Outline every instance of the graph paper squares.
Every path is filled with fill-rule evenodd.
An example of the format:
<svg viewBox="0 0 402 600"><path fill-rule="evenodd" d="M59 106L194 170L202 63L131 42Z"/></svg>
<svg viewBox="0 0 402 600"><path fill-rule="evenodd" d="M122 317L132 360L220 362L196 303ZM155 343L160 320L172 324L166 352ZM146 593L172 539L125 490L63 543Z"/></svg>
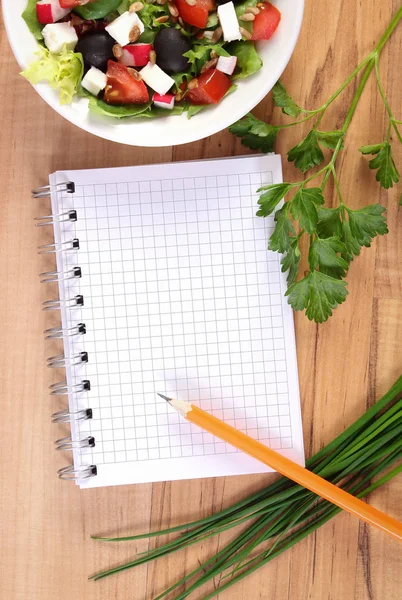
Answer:
<svg viewBox="0 0 402 600"><path fill-rule="evenodd" d="M234 448L185 423L156 396L157 391L200 403L201 407L273 448L291 448L292 441L278 256L266 250L269 226L263 219L255 219L256 187L273 180L270 172L237 175L77 186L73 201L79 217L70 233L82 240L78 253L63 258L67 267L77 260L83 271L82 280L66 281L65 294L83 293L85 305L72 315L87 324L86 339L70 338L71 352L76 354L84 346L90 357L88 364L74 371L74 380L91 379L91 389L85 401L94 409L94 419L79 423L81 433L90 431L96 438L96 446L87 452L95 464L153 460L237 452ZM71 200L67 195L60 195L65 209Z"/></svg>

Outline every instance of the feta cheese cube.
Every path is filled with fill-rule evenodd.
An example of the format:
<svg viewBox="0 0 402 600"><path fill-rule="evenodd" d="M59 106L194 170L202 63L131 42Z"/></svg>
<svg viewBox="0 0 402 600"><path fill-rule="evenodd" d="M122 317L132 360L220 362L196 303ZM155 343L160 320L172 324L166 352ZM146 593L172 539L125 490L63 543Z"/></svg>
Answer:
<svg viewBox="0 0 402 600"><path fill-rule="evenodd" d="M91 67L82 80L81 85L85 89L95 96L97 96L101 90L105 89L107 82L107 78L105 73L95 67Z"/></svg>
<svg viewBox="0 0 402 600"><path fill-rule="evenodd" d="M175 81L158 66L159 65L149 63L140 71L142 79L144 80L146 84L159 94L162 95L166 94L170 88L174 85Z"/></svg>
<svg viewBox="0 0 402 600"><path fill-rule="evenodd" d="M74 28L68 23L54 23L52 24L48 24L43 28L42 33L46 47L48 48L51 53L57 54L61 52L64 46L69 50L74 50L75 47L78 41L78 37Z"/></svg>
<svg viewBox="0 0 402 600"><path fill-rule="evenodd" d="M127 46L130 42L130 33L135 25L138 27L141 33L144 31L144 26L136 12L132 12L126 11L107 26L105 28L108 33L122 46Z"/></svg>
<svg viewBox="0 0 402 600"><path fill-rule="evenodd" d="M242 36L239 28L239 24L235 10L233 2L228 2L218 6L218 16L223 32L224 40L228 42L236 40L241 40Z"/></svg>
<svg viewBox="0 0 402 600"><path fill-rule="evenodd" d="M224 56L219 56L217 66L216 64L216 69L228 75L232 75L235 69L237 62L237 57L235 56L230 56L228 57Z"/></svg>
<svg viewBox="0 0 402 600"><path fill-rule="evenodd" d="M155 106L165 109L170 110L172 110L174 106L175 96L172 94L168 94L162 95L155 93L152 99Z"/></svg>

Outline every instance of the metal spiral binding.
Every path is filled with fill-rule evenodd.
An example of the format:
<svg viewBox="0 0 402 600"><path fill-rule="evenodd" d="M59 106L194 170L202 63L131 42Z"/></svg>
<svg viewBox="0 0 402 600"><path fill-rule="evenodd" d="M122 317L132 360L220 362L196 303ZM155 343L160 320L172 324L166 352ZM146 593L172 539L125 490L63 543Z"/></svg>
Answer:
<svg viewBox="0 0 402 600"><path fill-rule="evenodd" d="M88 353L84 351L80 352L75 351L71 357L67 357L63 354L58 354L47 359L47 366L51 368L62 368L78 366L88 362ZM60 396L88 392L91 387L90 380L82 379L79 383L71 384L66 381L58 382L49 386L51 396ZM58 470L59 479L79 481L93 477L97 474L97 467L93 465L77 467L70 465ZM78 238L74 237L65 241L58 241L38 246L38 255L55 255L60 252L76 251L80 249L80 243ZM52 414L52 423L69 423L88 420L93 418L92 408L71 411L67 409L58 411ZM41 283L57 283L63 281L81 278L82 274L81 268L77 266L61 271L57 270L40 273ZM62 325L48 329L44 331L45 339L62 339L86 334L86 327L84 323L77 323L77 325L66 328ZM56 450L72 450L84 448L91 448L95 446L95 438L89 434L84 437L73 440L71 435L56 440L55 444ZM79 294L69 298L48 300L42 303L42 310L46 311L70 309L76 307L81 307L85 304L83 295ZM37 198L44 198L49 197L54 193L75 193L75 186L73 182L66 182L54 185L42 186L32 191L32 197ZM35 219L37 227L59 224L63 222L72 223L77 221L77 211L72 209L55 215L42 216Z"/></svg>
<svg viewBox="0 0 402 600"><path fill-rule="evenodd" d="M52 191L57 192L75 193L75 184L72 182L64 182L53 185L53 186L49 185L41 186L36 188L32 190L32 198L37 199L48 197Z"/></svg>
<svg viewBox="0 0 402 600"><path fill-rule="evenodd" d="M42 283L52 283L64 280L77 278L81 278L82 274L82 271L80 267L74 267L66 271L61 272L55 271L44 272L39 275L42 279L39 281Z"/></svg>
<svg viewBox="0 0 402 600"><path fill-rule="evenodd" d="M61 251L77 249L77 251L80 247L79 238L75 238L64 242L47 244L38 246L38 254L50 254L55 253Z"/></svg>
<svg viewBox="0 0 402 600"><path fill-rule="evenodd" d="M55 356L53 356L47 359L47 366L53 368L64 368L67 366L72 366L77 365L88 362L88 353L84 351L70 358L66 358L64 354L60 354Z"/></svg>
<svg viewBox="0 0 402 600"><path fill-rule="evenodd" d="M71 450L80 448L95 447L95 438L92 436L88 436L80 440L72 440L71 436L67 436L59 439L55 441L56 450Z"/></svg>
<svg viewBox="0 0 402 600"><path fill-rule="evenodd" d="M73 393L77 393L89 391L91 389L89 380L83 380L77 384L69 385L67 381L65 380L60 382L55 383L49 386L50 394L54 396L57 395L65 395L69 392Z"/></svg>
<svg viewBox="0 0 402 600"><path fill-rule="evenodd" d="M92 409L84 409L71 412L66 409L64 410L58 411L52 414L52 423L68 423L72 420L77 421L81 421L88 420L93 418L93 414Z"/></svg>
<svg viewBox="0 0 402 600"><path fill-rule="evenodd" d="M57 299L45 301L42 304L42 310L44 311L59 310L63 307L71 308L77 306L84 306L84 297L81 295L77 295L73 298L63 300Z"/></svg>
<svg viewBox="0 0 402 600"><path fill-rule="evenodd" d="M44 331L45 339L60 339L66 337L70 337L78 335L84 335L86 332L86 327L84 323L80 323L75 326L67 329L63 329L61 325L53 328L48 329Z"/></svg>
<svg viewBox="0 0 402 600"><path fill-rule="evenodd" d="M88 479L96 475L97 475L97 467L94 465L90 465L83 467L78 468L74 468L74 465L69 465L58 470L57 473L59 478L63 480L71 480L76 481Z"/></svg>
<svg viewBox="0 0 402 600"><path fill-rule="evenodd" d="M37 221L35 226L40 227L49 225L53 225L56 221L60 222L67 221L73 222L77 221L77 212L74 210L69 210L69 211L55 215L49 215L38 217L33 220Z"/></svg>

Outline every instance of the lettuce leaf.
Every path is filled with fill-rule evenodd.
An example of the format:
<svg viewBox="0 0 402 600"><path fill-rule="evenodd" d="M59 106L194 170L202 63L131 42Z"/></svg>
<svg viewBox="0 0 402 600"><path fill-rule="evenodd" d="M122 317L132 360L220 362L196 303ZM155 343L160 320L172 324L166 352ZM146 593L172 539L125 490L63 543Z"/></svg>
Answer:
<svg viewBox="0 0 402 600"><path fill-rule="evenodd" d="M233 79L245 78L255 73L262 68L263 63L261 58L258 54L252 41L240 41L231 43L227 46L228 52L232 55L237 56L237 64L235 74L233 75Z"/></svg>
<svg viewBox="0 0 402 600"><path fill-rule="evenodd" d="M89 101L89 110L94 113L119 119L132 117L133 118L156 118L182 114L187 108L186 104L179 105L175 105L172 110L168 110L153 106L150 100L148 103L139 105L135 104L120 106L109 105L103 101L92 96Z"/></svg>
<svg viewBox="0 0 402 600"><path fill-rule="evenodd" d="M37 0L28 0L27 6L22 14L22 17L26 23L29 29L34 36L38 41L43 39L42 33L43 25L39 23L37 16L36 10L36 6Z"/></svg>
<svg viewBox="0 0 402 600"><path fill-rule="evenodd" d="M48 82L51 87L59 90L60 104L67 104L71 103L83 76L84 66L82 55L74 52L65 48L59 55L51 54L47 48L38 45L38 50L36 54L39 58L29 65L27 69L20 74L33 84L37 84L44 81Z"/></svg>
<svg viewBox="0 0 402 600"><path fill-rule="evenodd" d="M241 17L249 6L253 6L255 7L258 1L259 0L245 0L245 1L235 6L235 10L237 18ZM252 22L245 21L241 21L241 26L250 32L252 31Z"/></svg>

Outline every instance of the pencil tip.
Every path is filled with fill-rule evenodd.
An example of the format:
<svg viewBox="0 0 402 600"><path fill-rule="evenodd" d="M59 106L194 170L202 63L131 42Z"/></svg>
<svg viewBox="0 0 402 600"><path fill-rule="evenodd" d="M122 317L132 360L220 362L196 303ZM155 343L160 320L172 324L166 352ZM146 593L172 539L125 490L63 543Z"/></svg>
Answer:
<svg viewBox="0 0 402 600"><path fill-rule="evenodd" d="M171 398L168 397L162 394L158 393L156 394L168 402L171 402Z"/></svg>

